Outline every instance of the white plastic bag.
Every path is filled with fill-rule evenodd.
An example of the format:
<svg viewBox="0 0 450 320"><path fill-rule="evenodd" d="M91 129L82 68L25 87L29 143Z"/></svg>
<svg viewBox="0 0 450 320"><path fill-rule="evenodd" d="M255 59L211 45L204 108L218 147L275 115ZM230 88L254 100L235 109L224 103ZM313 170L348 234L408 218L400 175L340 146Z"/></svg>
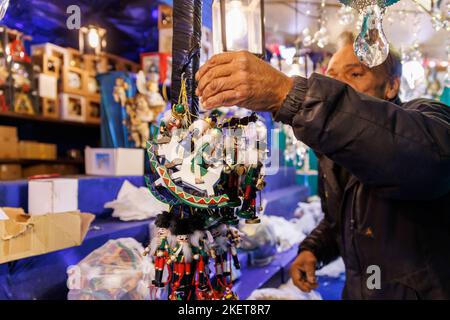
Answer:
<svg viewBox="0 0 450 320"><path fill-rule="evenodd" d="M149 257L141 256L144 249L142 245L132 238L120 238L122 239L110 240L105 244L92 252L76 265L68 268L68 279L67 283L70 290L68 294L68 300L149 300L149 285L154 277L154 266Z"/></svg>

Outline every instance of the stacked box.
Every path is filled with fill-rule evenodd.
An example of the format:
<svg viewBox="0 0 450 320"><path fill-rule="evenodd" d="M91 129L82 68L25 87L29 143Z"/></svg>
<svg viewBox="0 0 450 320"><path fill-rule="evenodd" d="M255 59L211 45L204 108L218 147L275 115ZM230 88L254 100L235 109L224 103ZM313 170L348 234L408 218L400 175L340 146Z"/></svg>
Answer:
<svg viewBox="0 0 450 320"><path fill-rule="evenodd" d="M57 156L57 148L56 144L51 144L43 143L32 141L20 141L19 145L20 155L20 159L31 159L52 160L56 160Z"/></svg>
<svg viewBox="0 0 450 320"><path fill-rule="evenodd" d="M16 164L0 164L0 180L17 180L22 178L22 169L20 165Z"/></svg>
<svg viewBox="0 0 450 320"><path fill-rule="evenodd" d="M16 127L6 126L0 126L0 159L15 159L19 158L19 147L17 129Z"/></svg>

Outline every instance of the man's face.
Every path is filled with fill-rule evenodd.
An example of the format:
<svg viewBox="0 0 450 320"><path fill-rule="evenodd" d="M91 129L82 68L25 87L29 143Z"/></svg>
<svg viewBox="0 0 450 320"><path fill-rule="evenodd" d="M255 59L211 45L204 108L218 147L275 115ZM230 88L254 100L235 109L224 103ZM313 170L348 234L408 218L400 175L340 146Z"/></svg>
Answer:
<svg viewBox="0 0 450 320"><path fill-rule="evenodd" d="M385 88L385 84L387 83L387 79L378 76L366 66L360 63L354 52L352 43L341 48L334 54L330 60L326 74L328 76L343 82L349 85L354 89L365 94L383 99L386 99Z"/></svg>

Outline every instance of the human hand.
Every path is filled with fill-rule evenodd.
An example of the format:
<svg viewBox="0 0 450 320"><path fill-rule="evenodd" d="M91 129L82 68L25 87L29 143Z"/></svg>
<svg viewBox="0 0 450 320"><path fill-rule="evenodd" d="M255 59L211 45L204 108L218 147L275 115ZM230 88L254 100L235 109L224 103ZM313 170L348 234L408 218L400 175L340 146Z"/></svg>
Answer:
<svg viewBox="0 0 450 320"><path fill-rule="evenodd" d="M315 274L317 262L317 259L313 253L309 251L302 251L297 257L292 264L290 268L290 274L294 284L301 290L304 292L309 292L319 286L316 280Z"/></svg>
<svg viewBox="0 0 450 320"><path fill-rule="evenodd" d="M283 102L293 85L293 79L285 75L254 55L246 51L241 51L237 52L228 52L215 55L202 66L197 72L196 77L198 84L195 94L201 98L202 106L207 109L213 109L222 106L229 106L238 105L256 111L263 111L276 112L281 106Z"/></svg>

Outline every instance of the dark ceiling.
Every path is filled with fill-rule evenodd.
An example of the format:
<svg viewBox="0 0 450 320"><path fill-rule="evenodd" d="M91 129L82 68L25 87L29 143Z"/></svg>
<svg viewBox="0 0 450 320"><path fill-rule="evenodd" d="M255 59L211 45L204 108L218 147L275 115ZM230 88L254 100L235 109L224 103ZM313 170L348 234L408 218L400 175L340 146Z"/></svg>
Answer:
<svg viewBox="0 0 450 320"><path fill-rule="evenodd" d="M68 6L75 4L81 8L81 25L94 24L107 29L107 51L139 62L139 54L143 52L158 51L157 10L157 5L161 3L173 4L171 0L59 0L11 0L6 16L1 23L11 28L17 29L33 37L32 44L37 43L49 42L64 46L78 48L78 30L68 30L66 23L69 15L66 11ZM203 2L207 7L203 9L204 24L210 25L210 0Z"/></svg>

